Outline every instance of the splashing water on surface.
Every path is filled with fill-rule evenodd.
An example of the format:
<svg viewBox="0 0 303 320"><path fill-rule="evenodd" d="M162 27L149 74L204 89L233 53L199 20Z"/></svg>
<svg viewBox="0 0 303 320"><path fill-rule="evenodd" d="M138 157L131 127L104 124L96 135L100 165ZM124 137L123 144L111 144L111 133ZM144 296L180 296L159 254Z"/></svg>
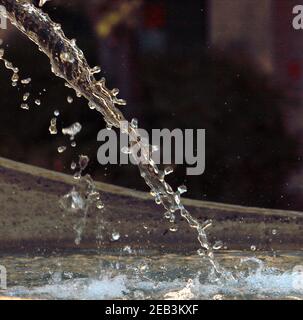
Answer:
<svg viewBox="0 0 303 320"><path fill-rule="evenodd" d="M197 256L169 255L160 255L154 254L146 256L128 248L121 253L111 254L105 252L98 254L80 252L47 257L41 256L30 257L26 256L7 256L2 257L4 263L11 272L11 276L6 295L35 298L68 299L180 299L184 300L197 299L211 299L215 300L236 299L303 299L302 275L294 271L294 266L302 261L302 253L298 255L289 251L274 258L270 256L270 252L253 258L250 253L238 252L228 252L218 255L218 262L235 275L234 279L218 279L213 277L208 265Z"/></svg>
<svg viewBox="0 0 303 320"><path fill-rule="evenodd" d="M137 160L140 173L142 177L150 188L157 204L162 204L167 211L166 216L170 215L170 220L174 222L175 213L178 212L187 221L191 228L197 230L197 237L201 247L198 251L199 255L207 258L211 263L218 274L225 274L224 270L219 266L214 258L213 248L208 241L205 229L210 226L211 220L201 223L190 214L181 202L181 198L184 188L180 188L175 192L172 188L165 180L166 173L159 170L157 166L152 159L151 155L153 148L149 145L144 143L139 134L137 121L133 120L130 125L124 126L125 120L123 115L117 107L126 104L124 100L117 97L119 93L118 89L109 90L106 86L104 77L99 82L93 75L100 72L100 67L90 68L86 60L82 51L78 48L74 39L70 40L65 37L60 25L52 21L48 15L25 0L0 0L0 4L5 6L9 20L30 39L38 45L39 49L47 55L50 60L52 72L57 76L63 78L67 82L67 86L74 89L78 97L83 96L89 101L90 108L96 110L102 114L108 128L116 127L129 135L130 141L132 141L130 151L133 157ZM74 194L68 194L65 200L73 198L77 191L73 190ZM81 182L81 169L76 176ZM141 159L138 159L137 151L141 150ZM44 4L45 0L39 3ZM56 130L50 130L51 133Z"/></svg>

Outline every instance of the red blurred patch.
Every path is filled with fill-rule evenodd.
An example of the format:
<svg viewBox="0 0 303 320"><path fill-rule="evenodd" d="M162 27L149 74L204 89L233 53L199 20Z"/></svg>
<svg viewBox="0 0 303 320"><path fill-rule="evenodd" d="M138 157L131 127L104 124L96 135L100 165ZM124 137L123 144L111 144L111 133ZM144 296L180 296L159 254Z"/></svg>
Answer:
<svg viewBox="0 0 303 320"><path fill-rule="evenodd" d="M64 168L64 166L61 160L57 159L56 158L53 164L53 169L58 172L63 172Z"/></svg>
<svg viewBox="0 0 303 320"><path fill-rule="evenodd" d="M166 12L165 8L163 4L147 4L145 5L144 16L144 25L147 29L151 29L162 28L166 25Z"/></svg>
<svg viewBox="0 0 303 320"><path fill-rule="evenodd" d="M290 62L288 65L288 74L291 79L297 81L301 79L302 70L301 69L301 64L298 62Z"/></svg>

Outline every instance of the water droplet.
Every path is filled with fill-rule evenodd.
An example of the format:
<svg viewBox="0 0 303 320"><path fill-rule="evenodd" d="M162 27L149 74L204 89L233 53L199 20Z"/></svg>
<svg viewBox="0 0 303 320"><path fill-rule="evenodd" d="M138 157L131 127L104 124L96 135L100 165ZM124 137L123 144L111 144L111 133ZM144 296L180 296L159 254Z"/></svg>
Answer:
<svg viewBox="0 0 303 320"><path fill-rule="evenodd" d="M108 130L112 130L113 126L109 123L106 124L106 129Z"/></svg>
<svg viewBox="0 0 303 320"><path fill-rule="evenodd" d="M121 235L117 232L113 232L112 235L112 241L116 241L119 240L120 236Z"/></svg>
<svg viewBox="0 0 303 320"><path fill-rule="evenodd" d="M161 203L161 198L158 196L156 196L155 199L155 203L158 205L162 204Z"/></svg>
<svg viewBox="0 0 303 320"><path fill-rule="evenodd" d="M250 246L251 251L256 251L256 246L255 245L251 245L251 248Z"/></svg>
<svg viewBox="0 0 303 320"><path fill-rule="evenodd" d="M23 101L27 101L30 95L30 93L28 92L24 94L23 97Z"/></svg>
<svg viewBox="0 0 303 320"><path fill-rule="evenodd" d="M164 173L165 175L169 175L169 174L173 173L173 168L170 166L169 166L164 169Z"/></svg>
<svg viewBox="0 0 303 320"><path fill-rule="evenodd" d="M277 234L277 230L275 229L273 229L272 232L273 235L276 235Z"/></svg>
<svg viewBox="0 0 303 320"><path fill-rule="evenodd" d="M119 99L115 97L114 96L113 101L114 103L120 105L121 106L125 106L127 104L126 100L122 99Z"/></svg>
<svg viewBox="0 0 303 320"><path fill-rule="evenodd" d="M205 230L210 227L212 226L212 220L210 219L208 219L202 223L201 226L202 229Z"/></svg>
<svg viewBox="0 0 303 320"><path fill-rule="evenodd" d="M125 146L121 148L121 152L124 154L131 154L131 149Z"/></svg>
<svg viewBox="0 0 303 320"><path fill-rule="evenodd" d="M170 222L173 223L174 223L176 218L174 214L172 213L171 212L170 218Z"/></svg>
<svg viewBox="0 0 303 320"><path fill-rule="evenodd" d="M41 101L38 99L36 99L35 102L36 105L39 106L41 105Z"/></svg>
<svg viewBox="0 0 303 320"><path fill-rule="evenodd" d="M114 96L114 97L118 95L120 91L119 90L118 88L114 88L111 92L112 96Z"/></svg>
<svg viewBox="0 0 303 320"><path fill-rule="evenodd" d="M178 231L178 227L176 225L172 225L174 226L171 226L169 230L172 232L174 232Z"/></svg>
<svg viewBox="0 0 303 320"><path fill-rule="evenodd" d="M96 206L98 201L100 201L100 204L98 204L99 205L101 206L102 205L104 206L100 199L100 194L97 190L96 192L94 189L90 192L89 191L88 199L92 202L96 202Z"/></svg>
<svg viewBox="0 0 303 320"><path fill-rule="evenodd" d="M146 264L142 264L144 265L139 266L139 269L142 273L142 271L146 271L148 269L148 265Z"/></svg>
<svg viewBox="0 0 303 320"><path fill-rule="evenodd" d="M138 127L138 120L135 118L134 117L131 121L131 127L135 129L139 128Z"/></svg>
<svg viewBox="0 0 303 320"><path fill-rule="evenodd" d="M70 96L67 97L67 102L70 104L74 103L73 102L73 98Z"/></svg>
<svg viewBox="0 0 303 320"><path fill-rule="evenodd" d="M132 252L132 250L130 246L125 246L123 249L123 251L128 253L129 254L133 253Z"/></svg>
<svg viewBox="0 0 303 320"><path fill-rule="evenodd" d="M5 66L7 69L14 70L14 68L11 62L10 62L6 60L5 60L4 64L5 62Z"/></svg>
<svg viewBox="0 0 303 320"><path fill-rule="evenodd" d="M77 166L75 162L72 162L71 165L71 169L74 170L75 170Z"/></svg>
<svg viewBox="0 0 303 320"><path fill-rule="evenodd" d="M22 103L20 107L25 110L29 110L29 105L25 103Z"/></svg>
<svg viewBox="0 0 303 320"><path fill-rule="evenodd" d="M88 105L91 110L92 110L96 109L96 105L94 103L90 102L89 101Z"/></svg>
<svg viewBox="0 0 303 320"><path fill-rule="evenodd" d="M200 256L205 256L205 250L200 248L200 249L197 250L197 254Z"/></svg>
<svg viewBox="0 0 303 320"><path fill-rule="evenodd" d="M216 250L220 250L223 246L223 242L221 241L216 241L214 245L213 244L213 249Z"/></svg>
<svg viewBox="0 0 303 320"><path fill-rule="evenodd" d="M21 84L27 85L28 84L31 82L31 78L25 78L27 79L22 79L21 82Z"/></svg>
<svg viewBox="0 0 303 320"><path fill-rule="evenodd" d="M69 135L72 141L76 135L82 130L82 127L80 123L78 122L77 122L75 123L70 126L66 128L64 128L62 129L62 133L65 135Z"/></svg>
<svg viewBox="0 0 303 320"><path fill-rule="evenodd" d="M72 89L72 87L69 83L65 82L64 86L65 84L65 87Z"/></svg>
<svg viewBox="0 0 303 320"><path fill-rule="evenodd" d="M66 146L59 146L61 147L57 147L59 148L57 149L59 153L63 153L66 149Z"/></svg>
<svg viewBox="0 0 303 320"><path fill-rule="evenodd" d="M57 110L56 111L55 109L54 114L57 118L60 114L61 113Z"/></svg>
<svg viewBox="0 0 303 320"><path fill-rule="evenodd" d="M95 66L95 67L91 69L91 74L97 74L101 72L101 68L99 66Z"/></svg>
<svg viewBox="0 0 303 320"><path fill-rule="evenodd" d="M170 219L172 214L170 211L168 211L164 213L164 217L167 219Z"/></svg>
<svg viewBox="0 0 303 320"><path fill-rule="evenodd" d="M77 145L78 144L74 141L71 142L71 147L75 148Z"/></svg>
<svg viewBox="0 0 303 320"><path fill-rule="evenodd" d="M56 118L52 118L51 121L49 129L50 134L54 135L57 134L57 128L56 126L57 120Z"/></svg>
<svg viewBox="0 0 303 320"><path fill-rule="evenodd" d="M104 208L104 205L102 201L98 201L96 204L97 209L101 210L102 209Z"/></svg>
<svg viewBox="0 0 303 320"><path fill-rule="evenodd" d="M85 169L87 166L89 162L89 157L85 155L80 155L79 158L79 166L81 171L85 170Z"/></svg>
<svg viewBox="0 0 303 320"><path fill-rule="evenodd" d="M73 177L74 177L75 180L77 180L81 179L81 172L76 172Z"/></svg>
<svg viewBox="0 0 303 320"><path fill-rule="evenodd" d="M181 195L182 194L187 192L187 187L184 185L182 185L178 187L178 191Z"/></svg>
<svg viewBox="0 0 303 320"><path fill-rule="evenodd" d="M11 77L12 82L18 82L19 78L19 77L18 73L13 73L12 79Z"/></svg>

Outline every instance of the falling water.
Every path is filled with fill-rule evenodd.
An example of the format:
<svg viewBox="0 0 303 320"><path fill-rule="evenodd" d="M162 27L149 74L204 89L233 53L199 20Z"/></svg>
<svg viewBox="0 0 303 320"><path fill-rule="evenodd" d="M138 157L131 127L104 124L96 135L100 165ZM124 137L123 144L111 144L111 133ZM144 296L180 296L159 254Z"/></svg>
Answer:
<svg viewBox="0 0 303 320"><path fill-rule="evenodd" d="M100 194L97 190L95 186L94 182L90 175L81 176L83 172L87 166L89 162L89 158L85 155L79 155L78 165L79 169L74 175L74 177L77 182L71 191L61 198L60 202L61 206L67 211L72 213L81 214L82 216L79 221L74 227L74 229L76 232L76 237L75 242L78 246L80 244L83 232L86 225L88 210L93 206L99 210L97 211L101 211L105 208ZM100 240L102 230L98 230L96 235ZM72 163L72 168L76 169L77 165L76 163ZM100 216L97 214L97 220L100 220Z"/></svg>
<svg viewBox="0 0 303 320"><path fill-rule="evenodd" d="M19 81L19 68L15 67L11 62L4 58L4 49L0 49L0 61L1 59L4 63L5 67L13 72L11 79L12 83L12 86L16 86L18 81Z"/></svg>
<svg viewBox="0 0 303 320"><path fill-rule="evenodd" d="M39 49L47 55L50 61L52 72L57 76L65 79L67 86L74 89L78 97L83 96L89 101L89 105L91 109L95 109L102 114L108 128L116 127L129 135L130 141L133 141L130 150L135 159L137 158L137 150L141 150L141 158L145 161L138 161L138 165L141 175L151 190L157 204L162 204L166 211L165 215L170 221L174 222L175 214L177 211L188 222L191 228L196 229L197 233L197 237L201 247L198 251L199 256L207 257L217 272L221 275L222 271L214 258L213 249L208 240L205 230L212 222L208 220L201 223L191 215L181 202L181 194L185 191L184 187L180 187L176 192L165 180L165 176L172 171L161 171L157 166L152 159L151 154L153 150L152 146L144 143L141 139L136 121L132 121L131 125L124 126L125 118L117 106L121 106L126 105L126 101L118 98L119 89L109 90L106 86L104 77L99 81L93 76L102 70L98 67L90 68L86 60L82 51L78 48L74 39L71 40L67 39L59 24L52 21L48 15L28 1L24 0L0 0L0 4L6 8L8 17L12 24L25 34L28 38L38 45ZM50 128L51 133L55 133L55 117ZM16 79L17 71L12 67ZM41 6L47 1L40 1ZM75 195L69 194L69 199ZM218 247L216 244L214 249Z"/></svg>

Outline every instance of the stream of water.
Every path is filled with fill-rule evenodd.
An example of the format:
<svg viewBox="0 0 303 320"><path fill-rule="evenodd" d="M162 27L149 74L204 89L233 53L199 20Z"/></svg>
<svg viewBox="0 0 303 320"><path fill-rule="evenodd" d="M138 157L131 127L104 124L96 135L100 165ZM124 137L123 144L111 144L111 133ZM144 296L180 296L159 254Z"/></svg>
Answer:
<svg viewBox="0 0 303 320"><path fill-rule="evenodd" d="M94 75L101 72L101 68L89 66L82 51L78 48L74 39L67 39L60 25L52 21L48 15L27 0L0 0L0 4L6 7L8 20L38 46L39 50L49 57L52 72L66 81L66 85L75 90L77 96L86 98L90 109L100 112L106 123L108 129L116 127L129 135L131 143L127 152L137 160L139 172L149 187L156 203L165 207L164 217L174 223L176 214L180 214L197 233L197 237L201 247L198 251L198 255L161 255L157 253L138 253L131 250L116 252L94 252L84 251L57 253L49 256L25 255L1 255L1 264L6 266L9 274L7 295L35 298L76 299L241 299L303 299L303 285L297 286L303 276L293 269L302 262L302 253L298 252L271 253L241 252L227 252L214 255L214 251L222 247L217 243L213 245L207 239L206 229L212 224L209 220L201 222L194 218L182 204L181 195L187 189L182 185L175 192L165 179L171 170L160 170L152 159L152 153L155 147L144 142L139 133L137 120L133 119L128 125L119 108L127 103L118 97L119 89L109 90L106 86L104 77L99 80ZM102 212L104 205L101 194L97 191L91 176L82 174L89 162L88 156L80 155L78 163L71 163L71 169L75 171L75 186L69 193L62 197L60 203L67 210L80 210L84 215L75 227L76 235L75 243L80 243L82 233L85 227L87 213L90 206L95 206ZM0 59L12 73L12 85L17 87L19 82L24 85L31 83L31 78L19 79L19 69L6 59L4 50L0 48ZM62 129L62 134L70 136L71 146L75 146L75 137L82 129L81 124L77 122ZM58 133L56 123L60 112L56 111L50 122L49 132L54 135ZM24 92L21 108L27 110L29 107L28 100L30 93ZM66 151L66 146L59 146L58 153ZM39 105L40 101L37 97L34 104ZM67 97L68 102L72 104L72 97ZM47 1L40 1L41 7ZM113 237L120 237L116 233Z"/></svg>
<svg viewBox="0 0 303 320"><path fill-rule="evenodd" d="M192 216L182 204L181 194L187 190L182 186L175 192L165 180L166 172L160 170L152 159L153 146L146 144L139 134L137 121L133 119L129 125L125 126L126 121L122 113L116 106L123 106L127 103L118 97L119 89L109 90L106 86L104 78L97 80L94 75L102 70L98 67L91 68L88 64L82 51L77 47L75 39L67 39L60 25L52 21L48 15L28 1L24 0L0 0L0 4L6 8L8 20L37 45L39 49L48 56L51 64L51 70L55 75L64 79L69 87L74 89L78 96L84 96L89 102L89 106L102 114L108 128L116 127L128 134L131 142L129 151L137 161L140 173L142 177L150 188L157 204L162 204L166 211L164 216L173 223L177 212L187 220L190 227L197 231L197 237L201 247L198 251L199 255L208 258L219 275L225 273L215 261L212 245L208 241L205 229L211 225L211 221L200 222ZM18 70L13 69L13 83L18 83ZM58 152L64 152L64 146L62 146ZM27 109L28 105L23 103L23 108ZM2 50L1 56L2 60L4 53ZM137 155L140 149L140 157Z"/></svg>

